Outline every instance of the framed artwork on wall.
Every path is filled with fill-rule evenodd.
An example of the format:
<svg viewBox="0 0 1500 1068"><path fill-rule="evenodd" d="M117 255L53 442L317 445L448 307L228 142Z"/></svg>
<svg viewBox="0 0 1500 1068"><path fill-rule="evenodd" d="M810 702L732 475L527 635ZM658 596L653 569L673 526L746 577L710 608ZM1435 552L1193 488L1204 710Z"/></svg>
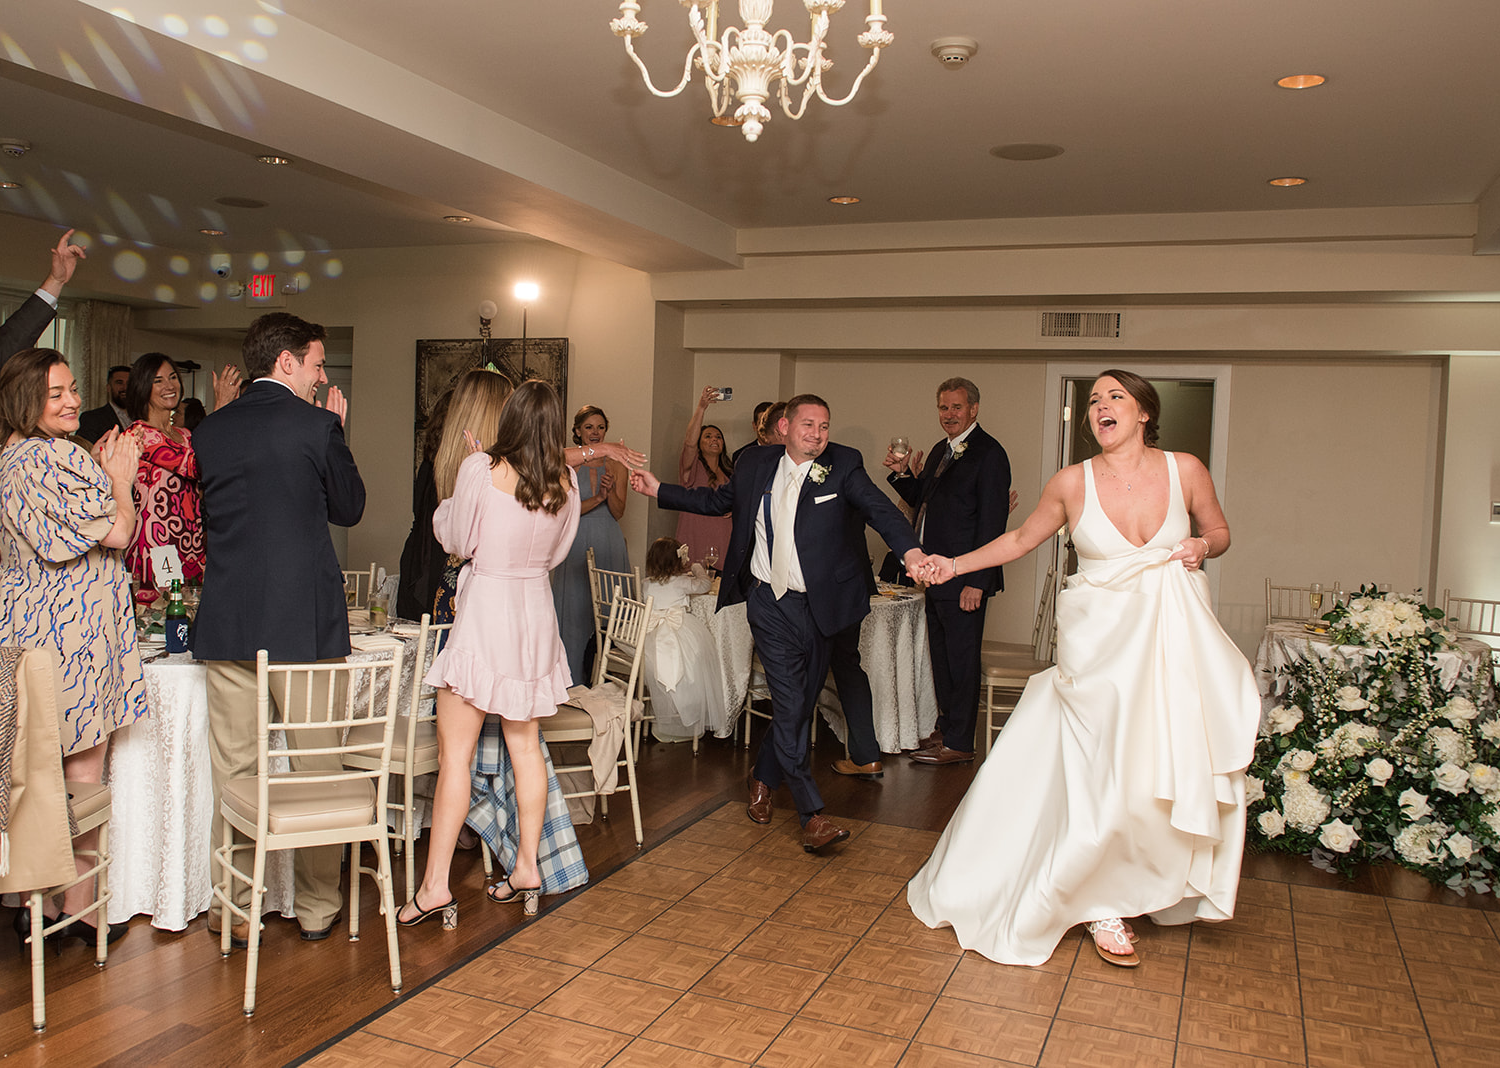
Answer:
<svg viewBox="0 0 1500 1068"><path fill-rule="evenodd" d="M416 373L414 415L414 469L420 465L423 435L429 414L440 397L468 370L492 363L516 385L530 377L546 381L556 389L567 412L568 338L487 339L417 340L416 345Z"/></svg>

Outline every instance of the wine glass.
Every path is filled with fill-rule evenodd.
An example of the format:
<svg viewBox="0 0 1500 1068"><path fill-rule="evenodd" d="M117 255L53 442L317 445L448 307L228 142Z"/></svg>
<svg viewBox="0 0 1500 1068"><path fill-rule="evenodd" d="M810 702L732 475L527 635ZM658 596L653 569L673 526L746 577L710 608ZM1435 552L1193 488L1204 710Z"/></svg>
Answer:
<svg viewBox="0 0 1500 1068"><path fill-rule="evenodd" d="M706 566L711 570L716 570L719 561L719 557L715 546L709 546L703 559Z"/></svg>
<svg viewBox="0 0 1500 1068"><path fill-rule="evenodd" d="M903 460L910 454L910 445L908 439L902 436L896 436L891 439L889 447L895 459L899 460Z"/></svg>
<svg viewBox="0 0 1500 1068"><path fill-rule="evenodd" d="M1311 610L1308 623L1315 626L1320 620L1320 612L1324 596L1323 586L1319 583L1313 583L1309 588L1309 599Z"/></svg>

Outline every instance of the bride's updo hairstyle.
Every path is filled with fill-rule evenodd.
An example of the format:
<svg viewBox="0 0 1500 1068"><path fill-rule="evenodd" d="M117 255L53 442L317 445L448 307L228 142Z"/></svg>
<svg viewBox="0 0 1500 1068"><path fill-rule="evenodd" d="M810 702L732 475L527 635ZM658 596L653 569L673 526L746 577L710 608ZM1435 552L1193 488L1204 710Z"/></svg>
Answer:
<svg viewBox="0 0 1500 1068"><path fill-rule="evenodd" d="M1101 372L1096 378L1110 377L1116 380L1132 397L1148 418L1143 427L1144 444L1149 447L1155 447L1159 436L1159 419L1161 408L1159 395L1150 382L1141 376L1132 372L1118 369L1109 369Z"/></svg>

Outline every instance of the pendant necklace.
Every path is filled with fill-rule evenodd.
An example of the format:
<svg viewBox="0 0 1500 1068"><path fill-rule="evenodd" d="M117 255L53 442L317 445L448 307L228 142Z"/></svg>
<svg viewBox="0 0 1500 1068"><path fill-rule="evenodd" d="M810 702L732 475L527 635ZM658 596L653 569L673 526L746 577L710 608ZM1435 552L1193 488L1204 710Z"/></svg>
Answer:
<svg viewBox="0 0 1500 1068"><path fill-rule="evenodd" d="M1114 472L1106 462L1105 467L1105 473L1117 481L1124 483L1127 492L1133 491L1133 486L1132 482ZM1132 479L1139 473L1141 466L1144 461L1144 453L1135 466L1129 474L1129 478Z"/></svg>

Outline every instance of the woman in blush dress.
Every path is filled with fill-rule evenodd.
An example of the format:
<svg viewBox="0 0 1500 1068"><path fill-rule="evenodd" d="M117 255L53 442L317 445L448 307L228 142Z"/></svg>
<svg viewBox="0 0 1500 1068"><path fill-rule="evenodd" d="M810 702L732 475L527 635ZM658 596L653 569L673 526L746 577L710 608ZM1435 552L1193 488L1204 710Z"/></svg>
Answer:
<svg viewBox="0 0 1500 1068"><path fill-rule="evenodd" d="M1110 369L1093 383L1087 421L1102 454L1064 469L1049 481L1035 510L1019 528L957 559L931 557L919 576L935 581L1012 561L1051 539L1066 522L1077 549L1080 568L1057 598L1057 666L1033 677L930 858L908 885L908 903L928 927L952 926L960 944L1002 964L1041 965L1072 926L1084 923L1104 961L1129 968L1139 963L1127 917L1149 915L1158 925L1230 919L1235 905L1245 830L1245 771L1253 751L1261 707L1248 663L1214 618L1201 563L1229 548L1229 530L1206 468L1192 456L1155 449L1160 406L1154 388L1139 375Z"/></svg>
<svg viewBox="0 0 1500 1068"><path fill-rule="evenodd" d="M686 431L679 464L679 484L687 488L717 487L729 481L734 464L726 451L722 431L716 426L703 424L707 407L719 400L717 388L709 386L704 389ZM698 516L683 511L679 516L675 539L689 547L690 562L703 563L708 556L707 566L715 567L726 551L732 527L731 516Z"/></svg>
<svg viewBox="0 0 1500 1068"><path fill-rule="evenodd" d="M111 428L89 453L67 439L78 430L81 403L74 378L61 354L51 349L29 349L15 355L0 368L0 613L0 645L51 649L62 658L62 682L58 698L65 779L100 783L109 735L147 715L146 693L129 590L129 576L117 551L128 544L136 522L131 489L140 455L136 437ZM91 902L90 885L85 883L65 893L62 910L70 916ZM98 929L82 919L59 935L94 942ZM74 840L75 851L95 849L96 831ZM24 911L18 914L18 931L25 936L30 919ZM126 933L124 923L109 927L109 942ZM43 907L51 919L58 915L50 896ZM80 858L78 871L89 866Z"/></svg>
<svg viewBox="0 0 1500 1068"><path fill-rule="evenodd" d="M126 548L125 561L132 575L148 590L157 590L149 549L169 545L177 549L185 582L201 582L205 563L198 468L189 428L174 425L175 412L183 397L180 376L170 357L155 351L139 357L132 366L126 390L126 410L134 422L128 432L136 437L142 450L134 484L134 500L139 519L131 544ZM240 375L232 364L213 377L218 408L238 396Z"/></svg>
<svg viewBox="0 0 1500 1068"><path fill-rule="evenodd" d="M620 461L597 454L576 467L581 496L581 517L577 536L568 557L552 574L553 592L558 614L559 629L567 652L570 673L575 682L587 683L587 650L591 639L595 638L592 599L587 568L587 550L593 548L597 568L613 571L629 571L630 564L625 539L618 523L625 511L628 471ZM586 450L602 447L609 424L603 409L590 405L580 408L573 419L572 437L575 445Z"/></svg>
<svg viewBox="0 0 1500 1068"><path fill-rule="evenodd" d="M470 767L486 717L498 717L514 772L520 846L508 876L486 892L497 903L521 902L528 915L535 912L542 879L537 857L547 803L548 775L536 719L554 714L571 681L558 631L548 573L566 556L579 524L577 479L565 463L561 403L551 386L535 380L522 383L503 407L494 445L486 452L475 452L461 464L453 495L438 506L433 527L444 550L470 561L459 579L454 627L425 680L437 690L439 769L427 863L422 884L397 917L407 927L439 914L446 928L457 924L457 905L449 886L449 872L458 833L470 808Z"/></svg>

